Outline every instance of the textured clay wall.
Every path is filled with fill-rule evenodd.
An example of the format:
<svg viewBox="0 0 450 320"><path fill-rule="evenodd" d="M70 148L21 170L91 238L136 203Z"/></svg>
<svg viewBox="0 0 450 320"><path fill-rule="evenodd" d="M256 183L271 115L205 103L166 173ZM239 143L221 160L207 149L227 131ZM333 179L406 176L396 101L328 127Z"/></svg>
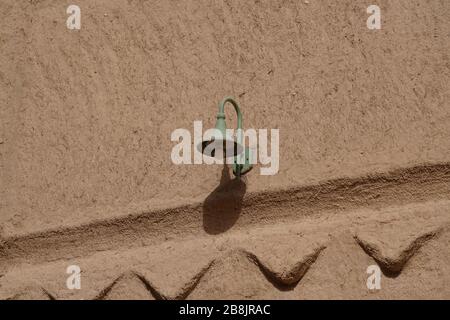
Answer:
<svg viewBox="0 0 450 320"><path fill-rule="evenodd" d="M0 86L0 165L1 175L0 220L4 236L70 224L77 224L143 210L201 201L219 184L222 168L217 166L175 166L170 160L172 131L177 128L192 128L193 120L203 120L206 127L214 125L217 101L228 95L235 96L243 109L245 127L280 129L280 170L276 176L260 176L258 167L246 177L246 193L311 184L337 177L360 176L367 173L420 164L450 161L450 58L450 2L446 0L424 1L419 0L377 1L382 9L382 30L371 31L366 28L367 1L201 1L168 1L76 0L82 11L81 30L72 32L66 28L66 7L74 1L6 1L0 3Z"/></svg>

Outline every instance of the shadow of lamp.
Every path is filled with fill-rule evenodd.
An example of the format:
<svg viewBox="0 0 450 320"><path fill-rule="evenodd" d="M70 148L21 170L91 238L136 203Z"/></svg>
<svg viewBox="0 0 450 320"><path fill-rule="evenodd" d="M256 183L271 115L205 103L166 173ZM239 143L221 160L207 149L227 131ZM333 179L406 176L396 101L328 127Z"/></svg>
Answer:
<svg viewBox="0 0 450 320"><path fill-rule="evenodd" d="M218 111L214 134L211 139L202 141L198 146L198 149L206 156L210 157L223 156L224 160L225 160L231 157L233 158L232 166L234 175L239 178L250 171L253 167L250 161L251 154L249 148L244 146L243 141L242 114L236 101L230 97L225 97L219 104L219 111ZM229 131L227 132L224 109L226 103L230 103L233 105L237 115L237 129L236 140Z"/></svg>

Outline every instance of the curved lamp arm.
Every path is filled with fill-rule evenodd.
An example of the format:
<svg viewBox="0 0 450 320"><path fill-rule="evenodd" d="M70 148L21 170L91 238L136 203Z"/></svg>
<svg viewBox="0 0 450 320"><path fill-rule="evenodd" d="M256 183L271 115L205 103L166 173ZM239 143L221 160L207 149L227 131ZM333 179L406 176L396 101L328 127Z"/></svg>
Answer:
<svg viewBox="0 0 450 320"><path fill-rule="evenodd" d="M217 118L221 117L221 118L225 119L225 112L224 114L225 104L228 102L232 104L233 105L237 115L237 129L242 129L242 114L238 105L236 101L231 97L225 97L219 104L219 111L217 117Z"/></svg>
<svg viewBox="0 0 450 320"><path fill-rule="evenodd" d="M215 128L221 131L223 137L226 137L226 129L225 114L224 110L225 108L225 104L229 102L233 105L237 115L237 144L243 147L243 120L242 114L238 105L236 101L231 97L225 97L219 104L219 110L217 115L216 126ZM249 148L244 147L242 152L238 155L235 155L233 170L235 176L239 177L243 174L247 173L252 169L252 165L249 160L250 156L250 152Z"/></svg>
<svg viewBox="0 0 450 320"><path fill-rule="evenodd" d="M238 105L236 101L231 97L225 97L219 104L219 110L217 115L216 128L220 130L225 138L226 134L226 130L225 115L224 109L227 102L231 103L233 105L237 115L237 141L238 145L242 145L243 140L242 133L242 114ZM236 157L235 160L235 169L234 171L237 177L240 177L241 173L241 165L236 164ZM242 155L237 156L242 158Z"/></svg>

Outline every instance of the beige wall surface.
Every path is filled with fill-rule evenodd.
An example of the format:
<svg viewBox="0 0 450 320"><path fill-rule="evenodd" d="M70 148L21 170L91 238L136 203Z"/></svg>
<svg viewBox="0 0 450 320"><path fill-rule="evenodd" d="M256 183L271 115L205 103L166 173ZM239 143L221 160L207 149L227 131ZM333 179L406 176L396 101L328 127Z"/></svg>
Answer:
<svg viewBox="0 0 450 320"><path fill-rule="evenodd" d="M0 121L0 219L3 235L11 235L120 215L144 208L163 207L203 200L219 184L221 167L201 165L175 165L170 161L172 131L178 128L192 129L193 120L203 120L205 126L213 126L218 101L228 95L234 96L242 107L245 128L276 128L280 130L280 170L276 176L260 176L258 167L246 177L246 193L315 183L338 177L353 176L419 164L450 162L450 2L446 0L423 1L417 0L377 1L382 9L382 30L367 30L367 1L197 1L168 1L76 0L81 9L81 31L66 29L68 1L7 1L0 3ZM229 126L234 125L232 110L227 110Z"/></svg>

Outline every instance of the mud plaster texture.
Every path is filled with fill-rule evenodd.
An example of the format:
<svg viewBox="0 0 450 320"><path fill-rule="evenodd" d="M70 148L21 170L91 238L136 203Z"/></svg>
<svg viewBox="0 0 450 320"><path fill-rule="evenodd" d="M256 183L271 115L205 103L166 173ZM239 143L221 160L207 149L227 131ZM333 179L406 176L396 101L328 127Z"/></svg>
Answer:
<svg viewBox="0 0 450 320"><path fill-rule="evenodd" d="M378 0L382 13L382 30L367 30L367 1L160 1L78 0L81 11L81 31L66 29L68 1L2 1L0 5L0 296L6 298L306 298L449 298L450 145L450 1ZM280 171L275 176L260 176L258 166L242 181L233 180L229 171L218 166L172 164L170 135L175 128L192 129L193 120L203 120L205 126L214 124L218 100L233 95L243 110L245 128L276 128L280 130ZM80 292L65 288L66 266L79 263L87 277ZM365 269L373 263L383 268L383 291L368 292ZM230 127L235 125L231 108L226 110Z"/></svg>

